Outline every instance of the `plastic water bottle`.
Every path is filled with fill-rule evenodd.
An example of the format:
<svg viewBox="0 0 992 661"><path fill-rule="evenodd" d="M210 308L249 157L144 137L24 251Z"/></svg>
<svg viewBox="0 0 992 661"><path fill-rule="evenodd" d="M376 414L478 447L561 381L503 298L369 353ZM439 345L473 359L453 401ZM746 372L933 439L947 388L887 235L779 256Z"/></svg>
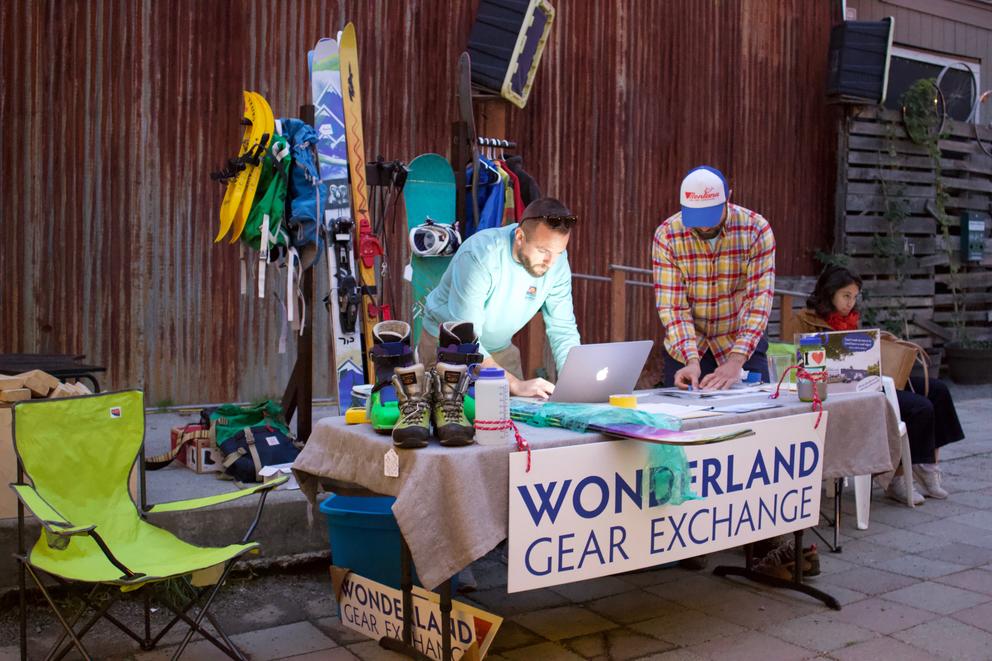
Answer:
<svg viewBox="0 0 992 661"><path fill-rule="evenodd" d="M509 387L504 371L498 368L482 368L479 372L475 385L476 414L475 419L475 441L481 445L500 445L511 444L513 437L510 418Z"/></svg>

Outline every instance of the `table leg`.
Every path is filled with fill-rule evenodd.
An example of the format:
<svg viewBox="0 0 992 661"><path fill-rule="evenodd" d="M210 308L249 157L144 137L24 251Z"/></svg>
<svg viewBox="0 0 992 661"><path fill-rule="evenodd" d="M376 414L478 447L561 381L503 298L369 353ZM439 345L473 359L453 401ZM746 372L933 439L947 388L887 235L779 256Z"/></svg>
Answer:
<svg viewBox="0 0 992 661"><path fill-rule="evenodd" d="M780 588L794 590L806 594L819 600L831 608L838 610L842 609L840 603L832 596L803 582L802 558L802 548L803 530L795 532L795 544L797 560L792 580L786 580L760 573L753 569L753 550L751 544L745 545L745 553L746 563L744 567L720 565L713 569L713 573L717 576L738 576L762 584Z"/></svg>
<svg viewBox="0 0 992 661"><path fill-rule="evenodd" d="M382 648L404 655L417 661L434 661L416 649L413 643L412 559L410 551L405 539L401 536L400 562L401 566L401 583L403 618L402 641L386 636L379 638L379 643ZM450 658L450 637L447 646L443 648L447 653L446 660ZM448 608L450 614L450 581L447 585L448 591ZM443 617L444 608L443 591L441 607ZM445 619L446 624L450 627L450 621Z"/></svg>
<svg viewBox="0 0 992 661"><path fill-rule="evenodd" d="M832 552L841 552L841 547L839 539L841 520L841 504L843 488L843 478L836 478L834 484L834 524L833 529L834 541L832 549L831 547Z"/></svg>
<svg viewBox="0 0 992 661"><path fill-rule="evenodd" d="M413 627L412 620L413 609L412 600L412 574L411 567L412 563L410 550L405 540L401 535L401 584L403 608L403 628L402 639L405 644L412 646L413 642L412 631Z"/></svg>
<svg viewBox="0 0 992 661"><path fill-rule="evenodd" d="M452 609L451 598L451 581L450 579L441 584L439 592L440 596L440 610L442 621L442 661L452 661L451 626L451 613Z"/></svg>

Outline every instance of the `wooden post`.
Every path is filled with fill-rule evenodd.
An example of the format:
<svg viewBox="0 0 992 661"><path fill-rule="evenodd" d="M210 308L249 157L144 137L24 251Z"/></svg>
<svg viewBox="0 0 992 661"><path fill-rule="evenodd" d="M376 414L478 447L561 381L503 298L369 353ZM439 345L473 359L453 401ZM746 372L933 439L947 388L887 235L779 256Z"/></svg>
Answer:
<svg viewBox="0 0 992 661"><path fill-rule="evenodd" d="M488 98L481 101L479 105L481 109L481 120L477 127L479 135L502 139L506 137L507 129L507 109L509 102L500 98Z"/></svg>
<svg viewBox="0 0 992 661"><path fill-rule="evenodd" d="M797 332L798 326L795 316L793 314L793 296L784 293L780 298L780 341L788 343L793 343L795 332Z"/></svg>
<svg viewBox="0 0 992 661"><path fill-rule="evenodd" d="M302 274L302 291L308 316L304 321L303 334L298 338L297 349L297 359L282 398L281 405L288 424L295 412L297 416L296 425L297 439L306 443L312 428L313 358L313 341L312 332L315 309L313 291L313 268L309 268ZM314 105L305 105L300 107L300 118L306 123L312 125L314 120ZM338 397L349 396L351 393L338 393Z"/></svg>
<svg viewBox="0 0 992 661"><path fill-rule="evenodd" d="M535 378L539 369L544 367L544 351L546 343L546 329L541 315L537 314L525 327L522 334L524 349L521 356L525 378ZM477 128L479 135L488 137L506 139L509 102L501 98L487 98L479 102L479 121Z"/></svg>
<svg viewBox="0 0 992 661"><path fill-rule="evenodd" d="M526 347L526 354L523 361L524 378L536 378L538 369L544 367L544 348L546 340L546 330L541 313L537 313L525 327Z"/></svg>
<svg viewBox="0 0 992 661"><path fill-rule="evenodd" d="M610 334L612 342L623 342L626 338L626 275L622 270L612 269L611 277L610 324Z"/></svg>
<svg viewBox="0 0 992 661"><path fill-rule="evenodd" d="M841 116L837 122L837 150L836 155L837 161L835 189L835 216L833 250L835 254L846 254L847 245L846 237L847 231L847 203L848 181L849 135L851 121L847 106L842 106L840 110Z"/></svg>

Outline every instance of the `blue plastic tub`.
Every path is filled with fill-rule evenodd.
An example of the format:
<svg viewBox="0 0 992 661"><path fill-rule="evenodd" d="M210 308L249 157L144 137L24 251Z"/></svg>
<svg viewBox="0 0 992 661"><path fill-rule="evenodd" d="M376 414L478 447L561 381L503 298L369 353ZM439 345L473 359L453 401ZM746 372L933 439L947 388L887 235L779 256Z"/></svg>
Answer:
<svg viewBox="0 0 992 661"><path fill-rule="evenodd" d="M396 498L386 496L370 497L344 496L332 493L319 505L319 510L327 516L332 561L334 565L350 569L360 575L397 589L401 588L401 569L400 565L401 535L391 509ZM414 583L421 586L414 567ZM452 590L458 585L452 580Z"/></svg>

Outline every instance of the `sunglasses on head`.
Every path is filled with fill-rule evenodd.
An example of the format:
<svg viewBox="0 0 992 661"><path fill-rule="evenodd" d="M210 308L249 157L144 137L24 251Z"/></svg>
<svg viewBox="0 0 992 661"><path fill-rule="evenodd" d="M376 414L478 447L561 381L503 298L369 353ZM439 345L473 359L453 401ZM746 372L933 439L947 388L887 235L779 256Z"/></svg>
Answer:
<svg viewBox="0 0 992 661"><path fill-rule="evenodd" d="M537 216L525 218L520 221L521 223L530 220L541 220L552 229L557 229L562 228L571 229L577 221L577 216L573 215L547 215L543 216Z"/></svg>

